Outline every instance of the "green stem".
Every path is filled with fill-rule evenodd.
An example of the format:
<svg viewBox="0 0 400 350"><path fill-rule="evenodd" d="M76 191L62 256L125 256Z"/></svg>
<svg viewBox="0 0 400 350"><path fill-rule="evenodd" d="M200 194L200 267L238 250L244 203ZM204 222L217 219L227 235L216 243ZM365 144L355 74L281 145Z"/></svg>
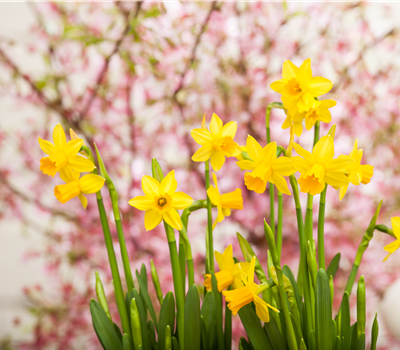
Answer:
<svg viewBox="0 0 400 350"><path fill-rule="evenodd" d="M305 220L305 228L307 240L308 242L309 240L312 245L313 243L313 196L309 194L308 193L307 202L307 206Z"/></svg>
<svg viewBox="0 0 400 350"><path fill-rule="evenodd" d="M206 251L206 273L214 273L214 256L213 241L212 222L211 201L207 194L207 228ZM209 160L205 162L205 174L206 189L207 191L210 185L210 181Z"/></svg>
<svg viewBox="0 0 400 350"><path fill-rule="evenodd" d="M192 286L195 282L194 281L194 267L192 254L191 245L187 235L187 231L188 223L189 216L192 210L196 210L202 208L200 205L197 209L193 209L193 205L190 207L185 209L181 215L182 225L182 230L179 231L180 235L180 243L182 242L184 246L186 255L186 260L188 272L188 287ZM204 201L200 201L206 203L205 199ZM194 203L199 202L199 200Z"/></svg>
<svg viewBox="0 0 400 350"><path fill-rule="evenodd" d="M164 225L166 233L169 246L171 265L172 270L174 287L177 309L177 326L178 330L179 344L184 344L184 306L185 300L182 283L180 266L178 253L173 228L164 222Z"/></svg>
<svg viewBox="0 0 400 350"><path fill-rule="evenodd" d="M274 198L274 184L270 183L269 185L269 189L270 207L270 216L271 228L274 235L275 235L275 221Z"/></svg>
<svg viewBox="0 0 400 350"><path fill-rule="evenodd" d="M314 126L314 140L313 144L315 147L315 144L319 141L319 137L320 123L321 122L317 121L316 122Z"/></svg>
<svg viewBox="0 0 400 350"><path fill-rule="evenodd" d="M128 315L127 311L120 277L112 240L105 210L102 198L100 191L96 193L97 197L97 201L99 212L101 222L106 246L113 280L114 281L115 297L117 306L121 320L123 332L128 334L131 338L131 332Z"/></svg>
<svg viewBox="0 0 400 350"><path fill-rule="evenodd" d="M278 193L278 216L277 235L277 250L278 254L279 262L281 261L282 241L283 240L282 236L283 220L283 195L279 190Z"/></svg>
<svg viewBox="0 0 400 350"><path fill-rule="evenodd" d="M266 111L266 117L265 115L266 125L266 129L267 143L271 142L270 135L270 115L272 108L283 109L284 109L284 107L282 103L278 102L273 102L269 104L268 105Z"/></svg>
<svg viewBox="0 0 400 350"><path fill-rule="evenodd" d="M324 229L325 211L326 195L327 189L327 185L326 185L320 196L319 210L318 219L318 256L319 268L326 270L325 259L324 237Z"/></svg>
<svg viewBox="0 0 400 350"><path fill-rule="evenodd" d="M290 177L290 181L293 192L293 195L295 203L297 220L299 234L300 256L300 266L301 270L300 272L303 284L303 289L305 302L306 312L306 318L307 330L306 334L309 334L311 330L314 330L313 323L313 316L311 304L311 296L309 276L307 264L306 245L306 238L303 221L302 211L300 202L298 184L296 179L293 174Z"/></svg>

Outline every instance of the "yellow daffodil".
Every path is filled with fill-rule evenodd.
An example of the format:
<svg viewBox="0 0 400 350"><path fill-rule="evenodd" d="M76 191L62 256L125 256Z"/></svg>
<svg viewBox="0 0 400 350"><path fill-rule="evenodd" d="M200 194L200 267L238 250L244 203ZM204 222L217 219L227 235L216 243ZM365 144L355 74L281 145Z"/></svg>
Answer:
<svg viewBox="0 0 400 350"><path fill-rule="evenodd" d="M295 134L298 136L301 136L303 128L302 121L305 120L305 125L307 130L310 130L315 124L318 121L329 123L332 118L329 109L335 106L336 102L333 100L324 100L320 101L314 100L310 108L305 110L296 107L291 109L287 111L287 117L282 126L283 129L286 129L293 125Z"/></svg>
<svg viewBox="0 0 400 350"><path fill-rule="evenodd" d="M105 179L98 175L93 174L89 174L85 175L80 178L80 174L67 167L63 172L60 172L60 178L67 184L55 186L54 193L56 197L61 203L65 203L74 197L78 197L80 200L85 210L88 202L84 194L90 194L98 192L102 187L104 185Z"/></svg>
<svg viewBox="0 0 400 350"><path fill-rule="evenodd" d="M239 310L244 306L254 301L256 309L256 313L260 319L264 322L269 322L269 308L279 313L279 310L268 304L262 299L258 295L261 291L258 285L254 283L254 279L255 257L253 257L250 263L248 271L245 275L243 280L244 286L230 291L224 291L222 292L228 304L228 308L232 311L233 315L236 315Z"/></svg>
<svg viewBox="0 0 400 350"><path fill-rule="evenodd" d="M400 217L392 217L391 220L393 232L397 240L385 246L384 249L386 251L390 253L385 257L386 258L382 261L386 261L390 255L400 248Z"/></svg>
<svg viewBox="0 0 400 350"><path fill-rule="evenodd" d="M247 152L247 147L244 145L240 146L240 144L233 154L233 158L234 156L238 161L243 160L244 160L242 153L243 152Z"/></svg>
<svg viewBox="0 0 400 350"><path fill-rule="evenodd" d="M174 176L174 170L172 170L161 182L149 176L143 176L142 181L142 189L145 195L135 197L129 201L129 204L137 209L146 211L144 219L145 227L147 231L151 230L157 226L163 220L169 225L174 228L180 230L182 229L182 224L180 216L177 210L188 208L193 203L193 199L188 195L182 192L176 192L177 186L177 182Z"/></svg>
<svg viewBox="0 0 400 350"><path fill-rule="evenodd" d="M338 159L352 159L355 161L351 165L348 170L345 174L349 179L352 184L356 186L360 185L360 183L367 184L369 183L373 175L373 166L367 164L363 165L360 164L362 159L363 153L363 149L357 149L358 140L356 138L352 151L349 156L339 156ZM339 195L339 199L342 200L348 188L349 184L340 187Z"/></svg>
<svg viewBox="0 0 400 350"><path fill-rule="evenodd" d="M247 170L253 170L250 172L246 172L244 176L245 185L250 190L252 190L258 193L263 193L266 188L267 182L274 183L280 192L290 195L290 193L285 178L282 176L291 176L296 170L293 165L290 158L284 157L277 158L277 144L273 141L263 148L261 146L253 137L249 135L246 140L246 144L249 157L253 160L242 160L235 163L242 169Z"/></svg>
<svg viewBox="0 0 400 350"><path fill-rule="evenodd" d="M193 161L200 162L211 160L211 165L214 171L219 171L222 167L225 161L225 157L232 157L238 147L237 143L233 141L237 130L237 123L232 121L224 125L221 119L215 114L213 114L210 125L210 131L205 128L205 117L203 117L202 128L191 130L191 134L194 140L202 147L196 151L192 158Z"/></svg>
<svg viewBox="0 0 400 350"><path fill-rule="evenodd" d="M220 194L218 186L217 178L215 173L212 174L215 186L215 187L211 185L207 191L207 194L213 204L217 207L218 211L218 215L213 225L213 230L218 222L222 222L226 216L231 216L231 209L238 209L243 210L243 201L241 189L237 188L235 191L224 194Z"/></svg>
<svg viewBox="0 0 400 350"><path fill-rule="evenodd" d="M62 174L63 171L67 172L71 169L79 173L82 172L90 172L96 167L90 160L77 154L83 144L83 140L79 139L75 139L68 142L66 141L66 137L62 127L59 123L54 129L53 134L53 140L54 144L49 141L39 138L39 143L42 150L50 156L40 159L41 164L40 169L45 174L53 177L59 170Z"/></svg>
<svg viewBox="0 0 400 350"><path fill-rule="evenodd" d="M249 263L245 262L237 263L234 262L232 250L232 245L229 245L222 254L215 250L215 256L219 266L220 271L215 274L217 281L217 285L219 293L220 292L225 289L232 285L233 289L239 288L243 286L242 280L242 276L241 272L248 273ZM206 274L204 284L207 290L212 290L211 274Z"/></svg>
<svg viewBox="0 0 400 350"><path fill-rule="evenodd" d="M301 157L297 156L291 158L295 167L301 174L298 182L300 186L300 190L304 193L308 193L314 195L321 193L324 190L326 183L334 187L339 187L347 185L349 183L349 179L343 173L348 171L354 160L346 158L345 159L341 158L333 159L334 155L334 145L332 136L328 135L321 138L314 147L312 153L308 152L295 142L293 146L296 151Z"/></svg>
<svg viewBox="0 0 400 350"><path fill-rule="evenodd" d="M288 109L292 109L296 107L302 108L304 110L311 108L315 100L314 97L317 97L326 93L332 88L332 82L326 78L320 77L312 77L311 60L307 58L300 67L295 66L292 62L288 60L284 62L282 70L282 79L274 82L271 85L271 89L281 94L283 103Z"/></svg>

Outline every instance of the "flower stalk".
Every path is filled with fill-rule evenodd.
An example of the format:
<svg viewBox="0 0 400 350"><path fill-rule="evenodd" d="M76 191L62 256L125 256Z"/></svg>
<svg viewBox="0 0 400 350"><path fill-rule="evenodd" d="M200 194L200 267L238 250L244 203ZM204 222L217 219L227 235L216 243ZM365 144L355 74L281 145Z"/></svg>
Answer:
<svg viewBox="0 0 400 350"><path fill-rule="evenodd" d="M211 204L211 200L207 194L207 228L206 251L206 273L215 273L214 264L214 259L213 236ZM210 182L209 159L205 163L205 178L206 190L208 190L210 186Z"/></svg>

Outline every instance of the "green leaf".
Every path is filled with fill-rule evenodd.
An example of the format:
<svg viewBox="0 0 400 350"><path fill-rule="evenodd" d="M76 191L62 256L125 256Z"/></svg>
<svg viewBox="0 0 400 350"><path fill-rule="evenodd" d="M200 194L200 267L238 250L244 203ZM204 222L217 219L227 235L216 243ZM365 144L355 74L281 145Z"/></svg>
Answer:
<svg viewBox="0 0 400 350"><path fill-rule="evenodd" d="M143 281L137 270L136 271L136 276L139 283L140 289L140 295L142 296L145 303L149 311L155 325L157 331L158 333L158 324L155 312L149 295L146 286L147 282Z"/></svg>
<svg viewBox="0 0 400 350"><path fill-rule="evenodd" d="M336 350L342 350L342 342L339 335L338 337L337 335L336 340Z"/></svg>
<svg viewBox="0 0 400 350"><path fill-rule="evenodd" d="M245 338L241 337L240 339L239 346L239 350L253 350L252 346L249 344Z"/></svg>
<svg viewBox="0 0 400 350"><path fill-rule="evenodd" d="M223 325L222 308L222 304L221 295L218 290L217 283L217 281L214 273L211 273L212 281L212 291L214 294L215 303L216 319L217 336L218 344L218 349L220 350L224 350L224 342Z"/></svg>
<svg viewBox="0 0 400 350"><path fill-rule="evenodd" d="M364 338L365 338L365 334L366 314L366 306L365 285L364 276L361 276L358 283L357 294L357 335L359 339L362 334L364 334Z"/></svg>
<svg viewBox="0 0 400 350"><path fill-rule="evenodd" d="M362 333L358 340L357 345L357 350L365 350L365 333Z"/></svg>
<svg viewBox="0 0 400 350"><path fill-rule="evenodd" d="M122 342L123 346L123 350L134 350L134 348L132 342L130 338L126 333L125 335L124 333Z"/></svg>
<svg viewBox="0 0 400 350"><path fill-rule="evenodd" d="M330 294L330 290L328 277L323 269L320 269L317 274L316 293L316 316L315 320L316 328L316 343L317 349L332 350L332 325L331 327L332 314Z"/></svg>
<svg viewBox="0 0 400 350"><path fill-rule="evenodd" d="M204 350L209 350L208 345L206 333L206 328L204 319L202 315L200 316L201 326L201 349Z"/></svg>
<svg viewBox="0 0 400 350"><path fill-rule="evenodd" d="M278 327L274 318L270 316L270 320L268 323L264 323L264 328L271 343L274 350L287 349L287 343L283 338Z"/></svg>
<svg viewBox="0 0 400 350"><path fill-rule="evenodd" d="M151 349L153 350L157 350L158 348L158 346L156 340L156 336L155 331L154 324L152 320L149 320L147 324L148 331L149 341L151 345Z"/></svg>
<svg viewBox="0 0 400 350"><path fill-rule="evenodd" d="M226 303L225 310L225 320L224 337L225 349L229 350L230 349L232 348L232 312L229 308L227 304Z"/></svg>
<svg viewBox="0 0 400 350"><path fill-rule="evenodd" d="M378 338L379 328L377 318L377 314L375 314L375 316L372 327L371 336L371 350L376 350L377 338Z"/></svg>
<svg viewBox="0 0 400 350"><path fill-rule="evenodd" d="M238 312L241 320L246 332L249 339L255 350L273 350L271 345L264 330L261 326L260 320L249 303L241 308Z"/></svg>
<svg viewBox="0 0 400 350"><path fill-rule="evenodd" d="M180 350L179 344L177 339L174 337L172 337L172 342L173 350Z"/></svg>
<svg viewBox="0 0 400 350"><path fill-rule="evenodd" d="M247 241L241 234L237 232L237 236L239 244L241 248L244 258L246 262L250 262L251 260L255 254L249 243ZM256 259L255 268L255 272L260 282L262 283L267 281L267 278L262 267L261 266L258 260L259 259Z"/></svg>
<svg viewBox="0 0 400 350"><path fill-rule="evenodd" d="M200 308L200 301L197 286L193 284L189 289L185 302L185 314L184 343L184 349L200 350L201 337Z"/></svg>
<svg viewBox="0 0 400 350"><path fill-rule="evenodd" d="M350 311L349 300L349 296L347 292L345 292L343 296L343 297L340 310L340 319L341 317L340 324L341 328L340 330L340 334L342 338L342 346L343 350L350 350L351 342Z"/></svg>
<svg viewBox="0 0 400 350"><path fill-rule="evenodd" d="M165 350L165 333L167 325L169 325L171 329L172 333L173 333L175 321L175 302L174 297L172 292L168 292L165 296L163 300L160 312L159 321L158 344L158 350Z"/></svg>
<svg viewBox="0 0 400 350"><path fill-rule="evenodd" d="M311 330L309 334L309 350L314 350L318 349L316 347L316 335L314 330Z"/></svg>
<svg viewBox="0 0 400 350"><path fill-rule="evenodd" d="M303 338L301 340L299 349L302 350L307 350L307 348Z"/></svg>
<svg viewBox="0 0 400 350"><path fill-rule="evenodd" d="M166 327L165 334L165 349L168 350L172 350L172 345L171 332L171 328L168 324Z"/></svg>
<svg viewBox="0 0 400 350"><path fill-rule="evenodd" d="M328 267L326 271L328 277L331 276L334 278L339 267L339 266L341 255L340 253L337 253L333 258Z"/></svg>
<svg viewBox="0 0 400 350"><path fill-rule="evenodd" d="M117 324L113 323L114 327L115 330L118 336L118 337L122 343L122 341L123 337L121 331L118 326Z"/></svg>
<svg viewBox="0 0 400 350"><path fill-rule="evenodd" d="M205 344L208 349L212 349L212 345L214 340L214 335L216 323L216 306L214 294L212 291L208 291L205 296L201 310L201 315L204 319L205 333L205 338L208 344Z"/></svg>
<svg viewBox="0 0 400 350"><path fill-rule="evenodd" d="M148 331L147 322L147 310L146 310L144 305L143 300L136 289L132 289L131 294L131 299L135 298L136 303L139 314L141 328L142 338L142 344L143 350L149 350L151 349L151 345Z"/></svg>
<svg viewBox="0 0 400 350"><path fill-rule="evenodd" d="M147 271L146 267L142 262L140 275L142 279L142 280L145 284L145 287L147 291L148 289L148 284Z"/></svg>
<svg viewBox="0 0 400 350"><path fill-rule="evenodd" d="M93 325L96 333L102 345L105 350L123 350L121 342L113 324L107 316L103 309L93 298L90 302L90 310L92 318Z"/></svg>
<svg viewBox="0 0 400 350"><path fill-rule="evenodd" d="M357 322L355 322L351 327L351 350L357 350L357 345L358 341L357 334Z"/></svg>

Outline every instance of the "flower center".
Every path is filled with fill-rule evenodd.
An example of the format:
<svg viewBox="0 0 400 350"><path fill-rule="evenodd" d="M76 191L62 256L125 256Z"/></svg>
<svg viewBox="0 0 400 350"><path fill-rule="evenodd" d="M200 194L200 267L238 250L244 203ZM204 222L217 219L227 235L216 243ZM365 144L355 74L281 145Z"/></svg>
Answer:
<svg viewBox="0 0 400 350"><path fill-rule="evenodd" d="M166 198L162 197L160 198L159 198L157 202L159 206L163 207L167 202Z"/></svg>
<svg viewBox="0 0 400 350"><path fill-rule="evenodd" d="M296 78L293 78L289 80L287 84L287 89L290 95L297 96L302 93L302 88L301 90L300 84Z"/></svg>
<svg viewBox="0 0 400 350"><path fill-rule="evenodd" d="M314 122L318 120L319 118L319 114L317 110L316 109L312 109L306 113L306 117L307 119L311 119Z"/></svg>
<svg viewBox="0 0 400 350"><path fill-rule="evenodd" d="M214 149L221 152L226 156L232 156L234 152L236 149L236 144L231 136L223 136L225 137L218 138L213 141L213 145Z"/></svg>

